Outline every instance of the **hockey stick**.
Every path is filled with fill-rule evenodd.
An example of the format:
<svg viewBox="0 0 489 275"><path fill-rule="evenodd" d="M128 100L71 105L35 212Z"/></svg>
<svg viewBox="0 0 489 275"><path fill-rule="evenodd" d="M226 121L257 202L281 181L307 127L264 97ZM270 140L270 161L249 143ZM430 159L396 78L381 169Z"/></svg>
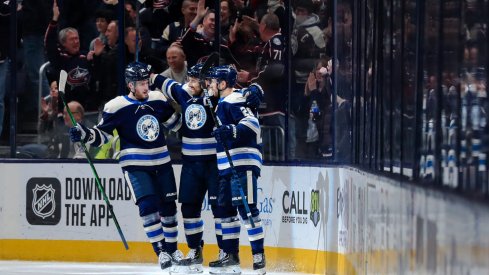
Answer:
<svg viewBox="0 0 489 275"><path fill-rule="evenodd" d="M111 216L117 229L126 250L130 249L129 248L126 240L121 229L114 212L113 213L113 208L105 192L105 190L100 181L99 176L93 164L93 162L84 142L80 141L81 145L83 149L87 160L95 177L96 182L98 189L102 195L104 200L105 201ZM66 109L72 123L76 128L77 123L72 113L67 104L64 96L64 92L67 78L67 72L61 69L60 73L58 89L58 93L62 100L63 104Z"/></svg>
<svg viewBox="0 0 489 275"><path fill-rule="evenodd" d="M205 77L212 66L219 63L219 54L216 52L214 52L209 55L207 59L204 63L201 70L199 75L199 79L200 83L205 95L209 99L208 102L209 106L211 115L215 123L218 128L223 125L218 120L214 111L214 107L210 99L207 89L205 89ZM248 203L245 197L243 189L240 183L239 185L239 190L243 205L244 205L246 213L252 227L255 228L255 226ZM221 144L223 147L227 158L231 168L232 173L235 178L238 178L236 170L231 157L226 143L222 142Z"/></svg>

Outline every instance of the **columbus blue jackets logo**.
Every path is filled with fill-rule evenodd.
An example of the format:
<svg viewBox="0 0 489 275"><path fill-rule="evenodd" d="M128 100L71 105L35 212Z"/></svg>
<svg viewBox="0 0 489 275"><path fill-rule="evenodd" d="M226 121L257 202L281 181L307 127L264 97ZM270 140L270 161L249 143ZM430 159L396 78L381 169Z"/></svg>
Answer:
<svg viewBox="0 0 489 275"><path fill-rule="evenodd" d="M90 79L90 75L88 70L84 68L76 67L69 72L68 75L67 83L72 87L76 87L86 85L88 85Z"/></svg>
<svg viewBox="0 0 489 275"><path fill-rule="evenodd" d="M319 194L319 190L312 190L311 193L310 215L310 219L313 223L315 227L317 226L320 220L320 211L319 205L320 199Z"/></svg>
<svg viewBox="0 0 489 275"><path fill-rule="evenodd" d="M54 178L32 178L27 182L26 195L26 217L28 222L33 225L54 225L60 222L61 214L61 185L58 179Z"/></svg>
<svg viewBox="0 0 489 275"><path fill-rule="evenodd" d="M158 121L154 116L150 115L143 115L138 121L136 128L139 137L145 141L149 141L150 142L154 141L158 138L160 131L160 129Z"/></svg>
<svg viewBox="0 0 489 275"><path fill-rule="evenodd" d="M207 118L207 115L203 106L196 104L192 104L186 109L185 114L185 119L187 127L192 130L196 130L199 129L204 126L205 123Z"/></svg>

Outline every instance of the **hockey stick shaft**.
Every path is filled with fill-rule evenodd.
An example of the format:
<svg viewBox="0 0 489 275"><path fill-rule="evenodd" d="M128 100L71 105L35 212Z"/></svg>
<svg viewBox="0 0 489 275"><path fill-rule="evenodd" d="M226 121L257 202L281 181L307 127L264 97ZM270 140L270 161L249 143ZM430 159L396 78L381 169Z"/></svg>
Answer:
<svg viewBox="0 0 489 275"><path fill-rule="evenodd" d="M84 142L80 141L82 147L85 154L87 160L90 166L96 181L97 187L102 195L105 202L119 234L126 250L130 249L129 248L126 240L113 210L113 208L107 196L104 188L100 181L100 178L96 170L88 150ZM60 73L59 90L59 96L61 97L63 104L66 109L72 123L76 128L77 123L73 115L66 102L64 95L64 88L66 81L67 76L66 71L62 70Z"/></svg>
<svg viewBox="0 0 489 275"><path fill-rule="evenodd" d="M207 90L204 86L202 82L205 82L204 76L210 68L214 62L215 52L209 56L209 57L204 64L201 70L199 80L201 83L201 87L203 90L206 97L207 97L211 115L216 126L219 127L223 125L218 120L214 111L214 107L210 98ZM255 226L248 203L245 197L243 187L239 183L239 190L243 205L244 205L246 213L252 227L255 228ZM237 178L237 173L226 143L224 142L220 142L223 147L233 175Z"/></svg>

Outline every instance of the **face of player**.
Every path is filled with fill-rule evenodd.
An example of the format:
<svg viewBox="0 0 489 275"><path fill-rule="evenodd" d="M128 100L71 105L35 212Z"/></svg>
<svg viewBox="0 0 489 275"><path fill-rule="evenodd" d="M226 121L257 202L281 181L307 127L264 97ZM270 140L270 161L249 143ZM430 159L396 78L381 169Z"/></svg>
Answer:
<svg viewBox="0 0 489 275"><path fill-rule="evenodd" d="M226 83L227 82L223 81L218 82L217 79L212 79L210 83L208 88L210 96L211 95L218 96L218 95L222 96L226 96L226 94L223 94L222 91L226 89ZM220 90L221 92L221 93L219 92Z"/></svg>
<svg viewBox="0 0 489 275"><path fill-rule="evenodd" d="M130 95L128 95L132 98L140 101L145 100L149 97L149 80L139 80L141 81L132 82L128 83L128 86L131 91Z"/></svg>
<svg viewBox="0 0 489 275"><path fill-rule="evenodd" d="M189 90L192 96L200 96L202 92L202 90L200 86L199 79L194 77L189 77L189 80L187 84L189 88Z"/></svg>
<svg viewBox="0 0 489 275"><path fill-rule="evenodd" d="M80 42L78 33L70 31L66 33L66 38L63 44L63 46L68 53L72 55L78 54L80 49Z"/></svg>

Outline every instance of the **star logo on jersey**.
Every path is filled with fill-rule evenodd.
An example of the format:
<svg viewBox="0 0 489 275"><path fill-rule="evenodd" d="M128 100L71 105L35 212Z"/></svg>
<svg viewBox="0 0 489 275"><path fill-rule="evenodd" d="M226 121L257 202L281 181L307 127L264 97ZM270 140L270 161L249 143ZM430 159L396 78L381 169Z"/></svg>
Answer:
<svg viewBox="0 0 489 275"><path fill-rule="evenodd" d="M196 104L192 104L186 109L185 114L185 120L187 127L191 130L197 130L203 127L207 119L207 115L203 106Z"/></svg>
<svg viewBox="0 0 489 275"><path fill-rule="evenodd" d="M160 129L158 121L153 115L143 115L138 121L136 126L136 130L140 138L144 140L145 141L151 142L157 139L159 135L160 131Z"/></svg>

